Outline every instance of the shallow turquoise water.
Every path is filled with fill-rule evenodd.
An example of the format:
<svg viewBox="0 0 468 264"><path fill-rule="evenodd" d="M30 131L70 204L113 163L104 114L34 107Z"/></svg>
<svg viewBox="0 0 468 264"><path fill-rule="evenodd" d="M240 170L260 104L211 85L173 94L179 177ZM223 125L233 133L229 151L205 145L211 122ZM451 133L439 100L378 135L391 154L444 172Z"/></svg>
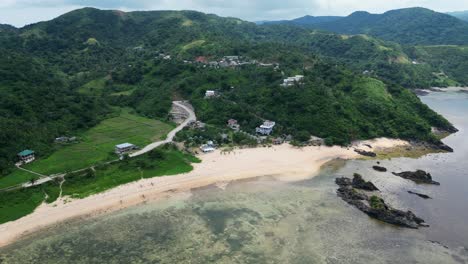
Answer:
<svg viewBox="0 0 468 264"><path fill-rule="evenodd" d="M449 118L462 131L447 138L446 142L455 148L455 153L431 155L418 159L395 159L381 162L392 171L422 169L429 171L442 186L419 186L387 173L377 173L370 168L376 161L362 161L336 162L328 166L317 178L295 183L285 183L266 177L230 183L224 191L214 186L193 190L191 198L176 198L161 202L148 204L91 219L67 223L47 231L43 231L6 248L0 250L0 263L468 263L468 224L468 195L465 189L468 185L467 164L468 143L464 140L468 123L465 117L468 113L468 96L463 94L444 94L438 93L422 98L426 103ZM338 175L350 175L357 171L372 181L382 190L387 201L397 208L409 208L426 220L432 227L418 230L402 229L374 221L336 197L334 179ZM431 195L434 199L426 200L407 194L407 190L415 190Z"/></svg>

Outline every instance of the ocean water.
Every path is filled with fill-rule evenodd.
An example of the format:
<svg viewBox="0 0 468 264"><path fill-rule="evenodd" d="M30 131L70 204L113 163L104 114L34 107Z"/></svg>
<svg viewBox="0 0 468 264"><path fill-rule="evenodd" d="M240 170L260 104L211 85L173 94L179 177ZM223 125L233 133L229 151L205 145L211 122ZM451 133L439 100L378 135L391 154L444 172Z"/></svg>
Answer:
<svg viewBox="0 0 468 264"><path fill-rule="evenodd" d="M214 186L192 190L190 197L178 197L139 206L90 219L73 221L33 235L0 250L0 263L468 263L468 144L466 132L468 127L468 95L461 93L434 93L422 98L423 101L447 117L459 128L460 132L447 138L445 142L456 149L453 154L433 154L417 159L399 158L380 162L389 169L389 173L380 173L370 169L376 161L337 161L329 164L320 175L309 180L293 183L282 182L270 177L262 177L230 183L224 190ZM395 227L371 219L336 196L334 180L337 176L350 176L355 172L359 172L367 179L373 181L382 191L382 195L392 206L402 209L410 209L427 221L430 227L416 230ZM431 173L441 186L418 185L392 175L391 171L423 169ZM430 195L433 199L427 201L408 193L408 189Z"/></svg>

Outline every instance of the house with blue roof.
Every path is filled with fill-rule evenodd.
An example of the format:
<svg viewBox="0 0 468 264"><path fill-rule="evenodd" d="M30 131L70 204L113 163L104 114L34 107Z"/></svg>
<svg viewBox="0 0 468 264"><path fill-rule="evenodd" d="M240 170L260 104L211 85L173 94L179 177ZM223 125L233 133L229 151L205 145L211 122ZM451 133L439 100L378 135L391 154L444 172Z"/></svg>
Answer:
<svg viewBox="0 0 468 264"><path fill-rule="evenodd" d="M27 149L22 151L17 154L20 161L25 164L29 163L35 160L35 152L31 150Z"/></svg>

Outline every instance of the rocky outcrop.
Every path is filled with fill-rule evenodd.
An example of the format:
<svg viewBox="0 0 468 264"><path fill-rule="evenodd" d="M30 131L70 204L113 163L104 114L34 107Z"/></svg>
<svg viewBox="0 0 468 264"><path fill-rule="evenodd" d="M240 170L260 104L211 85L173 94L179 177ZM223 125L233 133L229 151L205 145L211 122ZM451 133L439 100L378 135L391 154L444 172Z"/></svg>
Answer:
<svg viewBox="0 0 468 264"><path fill-rule="evenodd" d="M379 166L373 166L373 169L380 172L387 172L387 169L385 167Z"/></svg>
<svg viewBox="0 0 468 264"><path fill-rule="evenodd" d="M360 174L355 173L351 185L355 188L364 190L369 191L377 191L379 190L373 183L369 181L365 181Z"/></svg>
<svg viewBox="0 0 468 264"><path fill-rule="evenodd" d="M365 156L372 157L376 157L377 155L376 153L369 151L367 151L359 149L355 149L354 151L359 154Z"/></svg>
<svg viewBox="0 0 468 264"><path fill-rule="evenodd" d="M416 216L413 212L409 211L405 212L405 211L395 209L387 205L383 199L374 195L369 197L367 194L354 188L354 180L342 177L344 178L337 178L335 182L339 187L337 191L338 196L342 198L347 203L354 206L371 217L387 223L393 224L398 226L416 229L420 227L427 226L424 222L424 220Z"/></svg>
<svg viewBox="0 0 468 264"><path fill-rule="evenodd" d="M419 184L423 183L424 184L429 184L440 185L440 183L432 180L432 178L431 174L426 172L422 170L418 170L414 172L409 171L398 173L393 172L394 175L397 176L407 179Z"/></svg>
<svg viewBox="0 0 468 264"><path fill-rule="evenodd" d="M424 199L432 199L431 197L425 194L423 194L411 191L408 191L409 195L410 194L416 195Z"/></svg>

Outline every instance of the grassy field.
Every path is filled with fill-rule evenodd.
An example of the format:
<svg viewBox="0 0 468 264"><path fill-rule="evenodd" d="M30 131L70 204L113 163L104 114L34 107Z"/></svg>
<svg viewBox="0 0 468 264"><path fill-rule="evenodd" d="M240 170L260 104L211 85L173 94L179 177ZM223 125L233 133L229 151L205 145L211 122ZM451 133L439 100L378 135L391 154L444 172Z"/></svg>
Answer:
<svg viewBox="0 0 468 264"><path fill-rule="evenodd" d="M2 178L0 178L0 189L6 188L12 186L13 186L30 181L32 178L36 179L39 177L36 175L22 170L16 169L15 168L14 172Z"/></svg>
<svg viewBox="0 0 468 264"><path fill-rule="evenodd" d="M43 174L48 175L67 172L81 169L106 161L117 159L118 157L113 153L115 145L122 143L128 142L142 147L152 142L165 138L168 132L174 128L171 125L155 120L150 119L132 114L126 109L122 109L118 117L111 118L103 121L98 125L79 136L79 143L64 146L60 148L50 156L43 159L39 159L32 163L25 166L28 169ZM30 180L34 175L16 169L14 172L0 179L0 188L3 188L16 185Z"/></svg>
<svg viewBox="0 0 468 264"><path fill-rule="evenodd" d="M95 127L80 136L81 142L63 147L47 158L42 160L38 160L25 166L27 169L47 175L82 169L101 162L115 159L118 157L113 153L115 145L128 142L142 147L154 141L163 139L172 128L170 125L154 120L131 114L126 109L117 117L105 120Z"/></svg>
<svg viewBox="0 0 468 264"><path fill-rule="evenodd" d="M101 94L104 88L106 83L106 79L105 78L101 78L99 79L93 80L87 83L78 89L78 92L83 94L92 95L96 95Z"/></svg>
<svg viewBox="0 0 468 264"><path fill-rule="evenodd" d="M191 171L193 168L191 164L201 162L196 157L183 153L171 147L162 147L144 155L134 158L118 162L111 164L98 166L95 172L91 173L86 171L67 175L62 188L64 196L70 196L74 198L83 198L113 188L117 186L144 178L148 178L166 175L174 175ZM5 192L0 192L0 224L18 219L33 212L35 208L45 201L49 203L53 202L57 199L60 192L59 185L56 181L53 181L36 187Z"/></svg>

